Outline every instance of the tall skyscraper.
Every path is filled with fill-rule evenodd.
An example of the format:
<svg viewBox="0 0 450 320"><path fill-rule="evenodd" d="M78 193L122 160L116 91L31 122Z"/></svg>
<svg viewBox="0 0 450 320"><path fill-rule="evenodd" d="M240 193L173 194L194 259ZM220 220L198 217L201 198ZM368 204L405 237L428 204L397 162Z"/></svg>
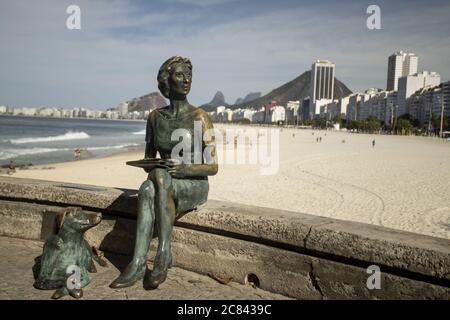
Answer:
<svg viewBox="0 0 450 320"><path fill-rule="evenodd" d="M326 103L330 102L333 98L334 92L334 87L335 65L331 62L327 60L316 60L312 65L311 71L310 100L310 110L313 115L320 113L320 107L322 102Z"/></svg>
<svg viewBox="0 0 450 320"><path fill-rule="evenodd" d="M398 91L398 80L399 78L417 73L418 63L418 56L413 53L407 53L402 51L398 51L391 55L388 59L387 87L387 91Z"/></svg>

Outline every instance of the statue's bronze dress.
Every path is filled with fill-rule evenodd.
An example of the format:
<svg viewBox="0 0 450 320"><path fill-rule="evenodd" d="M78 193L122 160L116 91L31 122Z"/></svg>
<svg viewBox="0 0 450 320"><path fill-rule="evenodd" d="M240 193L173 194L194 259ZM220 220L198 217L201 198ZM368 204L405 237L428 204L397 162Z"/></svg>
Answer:
<svg viewBox="0 0 450 320"><path fill-rule="evenodd" d="M189 130L191 137L191 150L194 150L194 121L202 121L202 133L209 129L208 118L205 122L206 113L202 109L194 108L188 113L181 118L172 118L165 112L164 108L154 110L150 115L148 120L146 134L146 144L152 144L159 153L162 159L170 159L172 150L179 141L171 141L172 132L177 129L185 129ZM173 196L176 207L177 216L185 212L193 209L206 202L209 189L208 177L204 176L194 177L190 176L181 179L177 178L172 178ZM191 160L194 164L194 154L192 151L191 156Z"/></svg>

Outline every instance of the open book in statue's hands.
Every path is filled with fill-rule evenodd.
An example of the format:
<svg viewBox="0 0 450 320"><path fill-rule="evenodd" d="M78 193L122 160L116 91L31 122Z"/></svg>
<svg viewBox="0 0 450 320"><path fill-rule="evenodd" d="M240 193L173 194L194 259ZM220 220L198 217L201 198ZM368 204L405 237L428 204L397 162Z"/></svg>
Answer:
<svg viewBox="0 0 450 320"><path fill-rule="evenodd" d="M145 158L145 159L130 161L126 162L127 165L143 168L146 172L149 172L155 168L159 168L168 169L176 165L183 163L179 160L175 159L171 159L149 158Z"/></svg>

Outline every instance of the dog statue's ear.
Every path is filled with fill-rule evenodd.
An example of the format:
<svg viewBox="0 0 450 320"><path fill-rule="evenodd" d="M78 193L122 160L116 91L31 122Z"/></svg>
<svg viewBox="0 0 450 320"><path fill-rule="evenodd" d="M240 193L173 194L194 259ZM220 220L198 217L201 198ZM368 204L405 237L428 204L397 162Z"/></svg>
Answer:
<svg viewBox="0 0 450 320"><path fill-rule="evenodd" d="M56 222L58 230L57 230L58 232L61 228L67 215L72 215L83 209L79 207L67 207L60 213L56 216Z"/></svg>
<svg viewBox="0 0 450 320"><path fill-rule="evenodd" d="M65 209L65 213L70 215L75 214L83 209L80 207L68 207L66 208Z"/></svg>
<svg viewBox="0 0 450 320"><path fill-rule="evenodd" d="M63 224L67 211L64 211L60 213L56 216L56 219L57 231L58 233L61 228Z"/></svg>

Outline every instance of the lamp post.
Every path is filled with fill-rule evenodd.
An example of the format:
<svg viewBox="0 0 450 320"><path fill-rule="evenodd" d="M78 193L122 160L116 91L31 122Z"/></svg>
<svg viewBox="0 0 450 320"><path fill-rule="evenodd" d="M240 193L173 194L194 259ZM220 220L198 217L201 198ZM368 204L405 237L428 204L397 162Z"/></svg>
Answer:
<svg viewBox="0 0 450 320"><path fill-rule="evenodd" d="M391 127L392 133L395 133L395 129L397 120L397 110L398 106L394 104L393 104L391 108Z"/></svg>
<svg viewBox="0 0 450 320"><path fill-rule="evenodd" d="M429 115L428 130L428 135L431 136L431 128L432 112L432 101L429 107Z"/></svg>
<svg viewBox="0 0 450 320"><path fill-rule="evenodd" d="M440 137L443 138L443 124L444 106L444 84L442 84L441 101L441 111L440 128Z"/></svg>

